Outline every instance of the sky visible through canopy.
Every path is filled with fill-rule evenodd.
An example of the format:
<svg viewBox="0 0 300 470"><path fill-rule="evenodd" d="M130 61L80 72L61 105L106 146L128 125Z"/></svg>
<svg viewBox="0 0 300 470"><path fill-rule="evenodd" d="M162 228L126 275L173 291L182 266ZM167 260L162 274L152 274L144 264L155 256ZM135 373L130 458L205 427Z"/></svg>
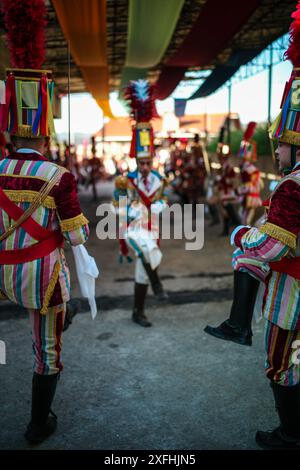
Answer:
<svg viewBox="0 0 300 470"><path fill-rule="evenodd" d="M232 87L232 112L237 112L243 124L247 124L251 120L264 123L267 119L268 101L268 71L266 70L259 74L235 84ZM102 126L103 119L101 111L96 103L88 93L71 95L71 133L87 133L92 134L98 131ZM228 91L226 86L204 99L198 99L192 100L187 103L185 114L220 113L226 113L228 110ZM290 62L285 61L273 67L272 108L272 117L275 118L278 113L285 82L289 79L292 68ZM184 92L189 97L193 92L194 86L189 89L177 88L171 97L163 101L157 101L157 108L160 115L165 113L174 111L174 101L173 97L180 98ZM56 132L61 133L67 132L68 126L67 98L65 96L62 101L62 119L55 120ZM115 94L111 94L110 99L110 103L112 111L115 116L122 116L126 115Z"/></svg>

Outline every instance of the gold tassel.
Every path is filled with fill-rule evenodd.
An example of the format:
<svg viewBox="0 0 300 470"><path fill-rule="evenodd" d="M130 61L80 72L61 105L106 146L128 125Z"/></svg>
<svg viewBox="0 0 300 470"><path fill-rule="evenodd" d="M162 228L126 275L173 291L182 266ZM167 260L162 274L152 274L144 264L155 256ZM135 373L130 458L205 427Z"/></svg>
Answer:
<svg viewBox="0 0 300 470"><path fill-rule="evenodd" d="M290 248L294 250L296 249L296 242L297 238L295 234L286 230L281 227L271 223L267 222L259 228L259 231L268 235L273 238L274 238Z"/></svg>
<svg viewBox="0 0 300 470"><path fill-rule="evenodd" d="M48 306L54 290L56 283L58 279L61 268L61 265L59 261L56 261L54 267L52 275L47 288L45 294L42 307L40 311L41 314L47 314L48 310Z"/></svg>

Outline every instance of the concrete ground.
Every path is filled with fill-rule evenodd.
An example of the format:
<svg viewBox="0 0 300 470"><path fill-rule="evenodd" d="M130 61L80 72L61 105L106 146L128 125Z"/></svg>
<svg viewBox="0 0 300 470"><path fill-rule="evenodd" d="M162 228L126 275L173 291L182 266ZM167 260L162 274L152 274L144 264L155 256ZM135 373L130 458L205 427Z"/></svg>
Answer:
<svg viewBox="0 0 300 470"><path fill-rule="evenodd" d="M95 234L97 204L90 201L91 194L81 193L82 205L91 223L91 237L86 246L99 265L102 276L97 280L96 293L99 314L93 322L84 302L82 310L64 336L63 359L65 366L58 387L53 408L59 417L58 432L37 448L42 449L199 449L257 449L254 438L256 429L271 429L277 422L270 389L264 376L263 323L254 324L254 343L251 348L216 340L202 332L207 324L217 324L225 318L229 311L232 297L231 250L228 240L218 236L222 226L209 227L206 220L204 249L197 251L184 251L184 240L163 241L162 246L164 256L160 272L171 298L165 303L158 303L151 294L147 301L147 313L153 324L152 328L143 329L131 321L133 278L133 265L118 264L118 243L112 240L99 241ZM23 436L24 429L29 419L32 364L30 330L26 312L4 301L0 306L0 339L6 342L8 364L0 366L1 396L0 430L0 449L28 449ZM66 250L73 278L72 297L80 297L70 250ZM112 190L112 184L101 185L101 200L108 200Z"/></svg>

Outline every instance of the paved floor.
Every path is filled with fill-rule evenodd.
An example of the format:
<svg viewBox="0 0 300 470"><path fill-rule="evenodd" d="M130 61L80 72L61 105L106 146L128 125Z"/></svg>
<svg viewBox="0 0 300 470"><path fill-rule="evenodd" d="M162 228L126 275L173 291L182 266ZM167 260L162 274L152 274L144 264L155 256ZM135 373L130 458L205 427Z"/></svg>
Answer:
<svg viewBox="0 0 300 470"><path fill-rule="evenodd" d="M276 416L269 387L264 375L262 323L254 324L254 346L250 348L216 340L202 332L207 323L216 324L225 318L230 308L232 291L232 280L230 263L231 249L227 240L218 236L221 226L209 228L206 221L204 248L198 252L184 251L184 241L178 240L163 243L164 259L160 270L171 299L163 305L150 296L147 302L147 314L153 322L153 328L144 329L130 321L133 283L133 265L117 265L118 243L112 240L100 241L95 237L96 215L96 204L90 202L90 194L82 196L82 204L91 222L92 234L87 247L99 264L102 274L97 283L96 291L99 313L96 319L92 320L84 305L82 310L64 336L63 356L65 368L58 385L54 408L59 418L58 432L38 448L43 449L257 449L254 438L256 429L268 429L276 425ZM29 418L32 361L29 325L26 312L4 302L0 307L0 339L5 341L7 349L7 365L0 365L1 397L0 430L0 449L27 449L23 436L24 428ZM101 187L101 198L109 198L112 189L110 184ZM77 281L73 278L72 296L79 297ZM69 249L67 254L73 273L73 263Z"/></svg>

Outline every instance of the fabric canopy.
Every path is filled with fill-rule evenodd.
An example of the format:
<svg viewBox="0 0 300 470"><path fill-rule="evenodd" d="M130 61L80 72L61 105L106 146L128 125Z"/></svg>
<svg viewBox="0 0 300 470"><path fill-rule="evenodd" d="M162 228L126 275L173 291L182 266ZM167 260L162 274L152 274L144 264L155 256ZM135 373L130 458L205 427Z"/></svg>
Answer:
<svg viewBox="0 0 300 470"><path fill-rule="evenodd" d="M152 67L158 64L162 58L168 46L176 26L184 1L185 0L170 0L166 1L158 0L129 0L129 12L126 59L125 65L129 67L146 68Z"/></svg>
<svg viewBox="0 0 300 470"><path fill-rule="evenodd" d="M239 0L227 0L222 9L216 9L216 0L207 0L190 32L177 51L167 62L164 67L157 83L157 98L164 99L171 94L184 74L187 68L193 66L204 66L210 63L224 48L232 37L240 30L243 25L253 13L263 0L249 0L243 3Z"/></svg>
<svg viewBox="0 0 300 470"><path fill-rule="evenodd" d="M254 58L260 53L260 49L249 49L245 50L239 49L233 52L229 60L225 65L221 65L216 67L211 74L193 95L188 99L193 99L200 98L208 96L213 93L236 73L240 66L244 65Z"/></svg>
<svg viewBox="0 0 300 470"><path fill-rule="evenodd" d="M158 0L129 0L129 12L128 25L127 46L125 66L123 70L121 81L121 89L127 86L130 80L134 80L147 77L148 69L158 64L162 59L167 49L173 34L185 0L170 0L166 1Z"/></svg>
<svg viewBox="0 0 300 470"><path fill-rule="evenodd" d="M106 32L106 0L52 0L59 22L65 37L70 45L70 50L73 58L80 69L86 84L87 88L103 111L106 116L113 117L109 104L109 86L108 81L109 77L106 47L107 43Z"/></svg>

